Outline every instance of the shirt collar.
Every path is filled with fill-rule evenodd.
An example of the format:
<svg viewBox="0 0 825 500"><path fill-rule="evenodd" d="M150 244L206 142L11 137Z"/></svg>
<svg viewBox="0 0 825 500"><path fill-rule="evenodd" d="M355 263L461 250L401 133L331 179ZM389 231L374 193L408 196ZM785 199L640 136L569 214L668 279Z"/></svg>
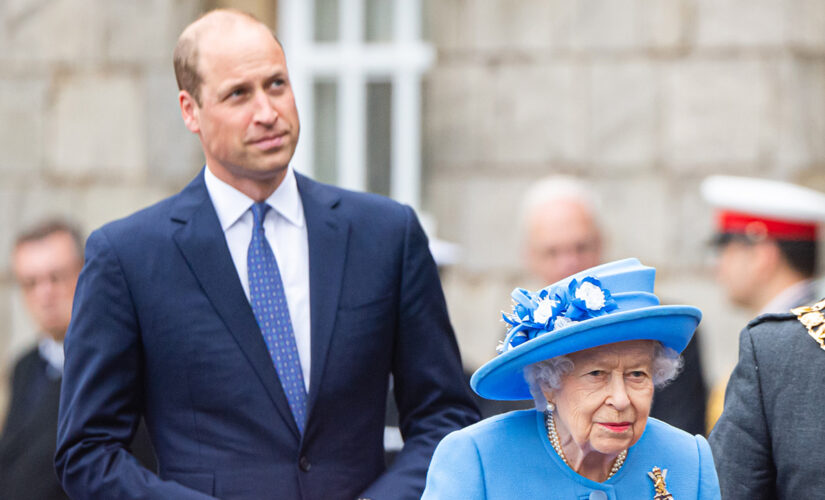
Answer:
<svg viewBox="0 0 825 500"><path fill-rule="evenodd" d="M62 342L58 342L48 336L44 336L39 342L38 347L39 354L56 373L57 374L62 374L64 363L64 354Z"/></svg>
<svg viewBox="0 0 825 500"><path fill-rule="evenodd" d="M223 231L235 224L249 209L254 202L251 198L215 176L207 166L204 172L204 179L207 190L214 206ZM265 200L272 208L289 222L297 227L303 227L305 221L302 204L295 176L292 168L288 167L286 174L278 188Z"/></svg>

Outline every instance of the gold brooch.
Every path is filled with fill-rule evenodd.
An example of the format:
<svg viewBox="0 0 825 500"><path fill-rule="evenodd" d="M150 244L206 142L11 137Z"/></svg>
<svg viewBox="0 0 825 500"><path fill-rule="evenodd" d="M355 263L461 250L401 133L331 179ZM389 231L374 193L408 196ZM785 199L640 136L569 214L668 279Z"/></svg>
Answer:
<svg viewBox="0 0 825 500"><path fill-rule="evenodd" d="M655 496L654 494L653 500L674 500L673 496L667 491L666 481L665 480L668 472L667 469L662 470L658 466L654 466L651 472L648 472L648 476L650 477L654 484Z"/></svg>
<svg viewBox="0 0 825 500"><path fill-rule="evenodd" d="M825 307L825 299L813 305L800 307L791 309L791 313L797 316L797 318L807 330L809 334L820 346L825 351L825 314L822 312Z"/></svg>

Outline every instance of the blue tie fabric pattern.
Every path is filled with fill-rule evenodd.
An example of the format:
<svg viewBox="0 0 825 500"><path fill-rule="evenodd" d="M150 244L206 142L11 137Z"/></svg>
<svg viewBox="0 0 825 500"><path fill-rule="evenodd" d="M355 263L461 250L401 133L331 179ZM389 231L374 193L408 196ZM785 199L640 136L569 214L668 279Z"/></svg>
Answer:
<svg viewBox="0 0 825 500"><path fill-rule="evenodd" d="M303 434L306 417L307 396L300 361L285 294L277 262L265 234L263 222L267 212L271 207L264 202L253 204L251 208L255 220L247 257L250 300L253 312L262 333L270 355L277 372L299 431Z"/></svg>

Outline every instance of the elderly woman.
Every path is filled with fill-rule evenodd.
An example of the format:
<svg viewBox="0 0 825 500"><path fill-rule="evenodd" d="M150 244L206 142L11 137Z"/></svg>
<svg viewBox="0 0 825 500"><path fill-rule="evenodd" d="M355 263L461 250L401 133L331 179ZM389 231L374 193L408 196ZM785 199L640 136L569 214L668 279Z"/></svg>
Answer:
<svg viewBox="0 0 825 500"><path fill-rule="evenodd" d="M697 308L686 306L662 306L653 292L655 270L632 258L592 268L534 294L520 289L513 292L514 312L503 316L510 328L497 356L475 372L470 384L480 396L502 400L528 399L532 395L538 410L518 411L496 416L449 435L437 447L430 466L423 499L656 499L720 499L718 481L707 441L648 417L655 387L675 377L680 365L679 353L686 347L702 315Z"/></svg>

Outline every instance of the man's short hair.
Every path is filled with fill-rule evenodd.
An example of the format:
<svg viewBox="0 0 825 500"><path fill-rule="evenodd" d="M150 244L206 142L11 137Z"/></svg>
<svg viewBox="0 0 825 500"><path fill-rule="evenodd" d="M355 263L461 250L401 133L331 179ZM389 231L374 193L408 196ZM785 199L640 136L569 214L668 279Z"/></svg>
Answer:
<svg viewBox="0 0 825 500"><path fill-rule="evenodd" d="M200 90L203 79L198 70L198 50L201 34L201 29L196 24L209 15L216 13L233 14L266 27L264 23L252 14L236 9L222 8L208 11L200 16L185 29L178 39L173 55L173 62L176 80L179 89L188 92L200 107L201 99ZM273 37L280 46L281 44L273 32Z"/></svg>
<svg viewBox="0 0 825 500"><path fill-rule="evenodd" d="M83 261L84 251L83 247L84 243L82 235L76 225L63 219L55 218L43 221L27 229L19 234L15 240L14 249L18 249L21 245L43 239L57 233L64 233L70 236L75 247L78 258L78 260Z"/></svg>
<svg viewBox="0 0 825 500"><path fill-rule="evenodd" d="M816 275L818 264L818 247L816 241L805 241L777 240L776 243L782 255L790 267L794 270L807 278L811 278Z"/></svg>

